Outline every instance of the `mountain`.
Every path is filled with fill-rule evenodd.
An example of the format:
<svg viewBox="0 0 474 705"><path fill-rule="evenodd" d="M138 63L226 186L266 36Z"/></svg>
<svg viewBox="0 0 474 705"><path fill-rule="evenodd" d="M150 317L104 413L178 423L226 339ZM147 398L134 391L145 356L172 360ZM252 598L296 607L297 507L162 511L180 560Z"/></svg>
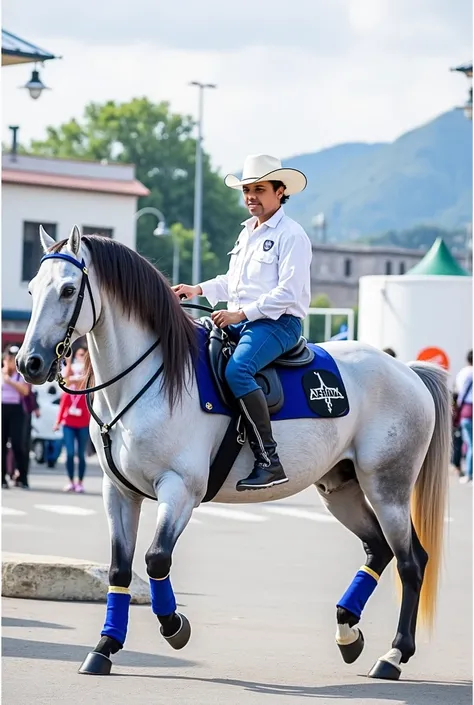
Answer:
<svg viewBox="0 0 474 705"><path fill-rule="evenodd" d="M466 119L462 111L453 110L403 135L391 143L346 143L314 153L296 156L283 160L284 165L300 169L308 176L308 185L305 191L290 199L285 208L287 214L296 219L310 232L312 219L317 214L322 212L326 215L329 240L339 241L376 235L386 231L406 229L422 224L430 224L449 229L463 227L472 220L472 122Z"/></svg>

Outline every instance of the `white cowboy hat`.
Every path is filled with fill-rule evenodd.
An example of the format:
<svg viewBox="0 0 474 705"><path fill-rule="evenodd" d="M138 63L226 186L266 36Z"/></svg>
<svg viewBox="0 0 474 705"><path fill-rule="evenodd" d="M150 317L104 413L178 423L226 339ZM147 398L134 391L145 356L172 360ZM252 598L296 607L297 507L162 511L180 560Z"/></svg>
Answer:
<svg viewBox="0 0 474 705"><path fill-rule="evenodd" d="M285 195L290 195L295 194L304 190L306 186L307 182L306 176L300 171L292 168L283 168L280 160L274 157L267 155L260 154L258 155L250 155L245 159L243 171L241 179L231 174L227 175L224 180L225 185L231 188L240 189L245 185L263 181L268 181L273 180L282 181L285 185Z"/></svg>

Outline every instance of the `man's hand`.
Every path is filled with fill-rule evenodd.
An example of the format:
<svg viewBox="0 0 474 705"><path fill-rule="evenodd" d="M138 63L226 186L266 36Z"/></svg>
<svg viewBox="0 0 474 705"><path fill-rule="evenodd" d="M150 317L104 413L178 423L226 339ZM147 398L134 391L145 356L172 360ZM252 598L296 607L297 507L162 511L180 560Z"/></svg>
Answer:
<svg viewBox="0 0 474 705"><path fill-rule="evenodd" d="M187 300L187 299L191 299L197 296L202 295L202 290L199 285L193 286L183 284L179 284L171 287L173 291L179 299L183 298Z"/></svg>
<svg viewBox="0 0 474 705"><path fill-rule="evenodd" d="M223 328L229 325L234 324L241 322L245 319L245 314L241 311L234 312L230 312L225 310L220 310L212 313L211 317L215 325L216 325L220 328Z"/></svg>

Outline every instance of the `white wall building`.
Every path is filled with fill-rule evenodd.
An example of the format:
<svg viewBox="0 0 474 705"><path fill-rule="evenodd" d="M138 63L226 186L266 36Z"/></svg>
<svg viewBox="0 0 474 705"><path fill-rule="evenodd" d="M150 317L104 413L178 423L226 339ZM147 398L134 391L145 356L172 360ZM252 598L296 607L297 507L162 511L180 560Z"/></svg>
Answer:
<svg viewBox="0 0 474 705"><path fill-rule="evenodd" d="M2 161L2 347L11 340L20 341L26 328L31 309L31 299L27 290L28 283L37 271L42 253L39 237L39 225L42 224L50 235L57 240L67 238L73 225L77 224L84 234L98 233L109 236L135 249L137 198L148 195L148 189L135 178L134 165L122 165L5 154Z"/></svg>
<svg viewBox="0 0 474 705"><path fill-rule="evenodd" d="M450 372L451 380L464 365L467 353L472 347L473 298L472 277L460 267L441 240L437 240L422 262L404 276L365 276L360 279L358 339L380 348L391 347L403 362L418 359L431 361L444 367Z"/></svg>

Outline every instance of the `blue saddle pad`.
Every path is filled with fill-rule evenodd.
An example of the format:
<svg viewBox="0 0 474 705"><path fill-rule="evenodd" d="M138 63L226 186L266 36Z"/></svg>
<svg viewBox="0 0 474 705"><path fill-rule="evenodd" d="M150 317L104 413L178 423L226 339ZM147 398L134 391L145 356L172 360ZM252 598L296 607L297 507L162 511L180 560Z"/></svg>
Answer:
<svg viewBox="0 0 474 705"><path fill-rule="evenodd" d="M295 368L277 367L284 394L284 404L278 412L272 415L272 420L285 420L303 418L333 418L347 415L349 411L349 404L343 381L335 360L327 351L315 344L308 344L315 353L314 360L307 365ZM208 413L232 416L232 410L222 402L210 369L208 350L208 332L204 327L198 326L199 356L195 363L195 369L200 398L201 408Z"/></svg>

